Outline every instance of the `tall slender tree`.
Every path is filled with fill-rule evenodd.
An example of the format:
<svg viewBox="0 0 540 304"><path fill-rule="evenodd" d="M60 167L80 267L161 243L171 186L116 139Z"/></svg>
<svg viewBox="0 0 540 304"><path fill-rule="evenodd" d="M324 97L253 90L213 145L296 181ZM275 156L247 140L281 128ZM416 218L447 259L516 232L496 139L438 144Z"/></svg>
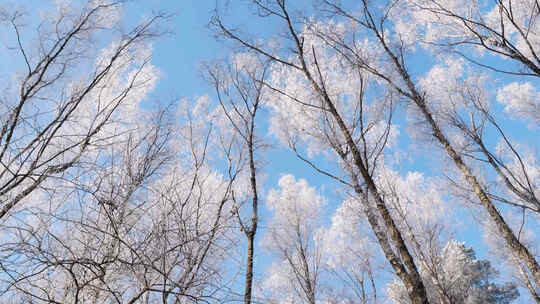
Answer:
<svg viewBox="0 0 540 304"><path fill-rule="evenodd" d="M405 284L413 303L428 303L425 288L412 255L374 180L374 176L388 141L392 136L392 117L394 97L390 92L382 97L381 106L368 113L364 105L366 87L371 83L365 74L354 68L337 73L335 68L346 66L340 64L339 56L328 49L324 49L324 44L306 30L300 31L296 29L296 22L291 15L285 1L253 1L261 15L276 17L286 28L285 34L293 44L283 48L287 50L291 47L295 51L278 55L274 50L252 42L224 24L218 15L213 20L213 24L221 34L251 51L266 57L275 64L275 76L267 84L276 95L277 103L276 108L285 117L282 125L290 130L284 132L285 139L295 151L295 140L299 137L304 140L310 137L314 139L312 147L319 145L330 148L335 154L348 175L346 181L327 171L325 174L336 178L353 189L365 208L363 209L385 255L395 272ZM343 88L343 84L351 84L350 88Z"/></svg>
<svg viewBox="0 0 540 304"><path fill-rule="evenodd" d="M214 88L221 107L222 115L226 117L232 132L231 136L240 142L240 149L237 153L239 162L243 162L242 158L246 158L249 173L245 178L249 180L250 198L250 213L248 221L243 216L245 202L237 200L235 212L240 228L247 240L247 250L245 276L244 299L244 304L251 304L253 295L254 264L255 248L255 239L258 227L259 217L259 189L258 178L260 165L257 160L257 155L263 144L258 134L259 117L265 98L265 90L264 83L268 76L269 65L252 53L238 53L233 56L229 64L218 64L206 67L207 77ZM246 150L248 155L243 155ZM227 128L227 124L222 127Z"/></svg>
<svg viewBox="0 0 540 304"><path fill-rule="evenodd" d="M359 15L352 13L335 1L324 1L326 9L343 18L354 25L367 31L371 36L370 42L377 44L383 59L379 62L371 62L351 47L352 44L329 37L329 41L336 47L341 49L341 53L345 54L352 64L368 71L385 82L405 98L410 101L421 120L421 124L427 129L432 138L436 140L462 175L467 186L484 208L490 221L495 227L511 253L522 265L528 269L536 286L540 285L540 266L534 255L523 243L518 236L510 227L500 211L495 205L494 198L483 184L481 176L473 171L468 155L460 150L459 145L451 139L449 125L457 126L462 130L468 130L467 136L482 147L482 141L483 123L478 124L474 119L468 126L459 116L446 116L444 111L439 111L440 98L446 99L454 111L460 104L456 105L453 96L439 96L430 94L430 88L426 88L415 80L408 66L407 56L411 51L411 41L402 39L398 28L393 28L389 19L396 7L394 2L390 1L376 7L368 1L362 1ZM474 83L465 83L465 91L458 102L465 104L465 111L474 112L480 109L485 118L487 112L481 95L474 90ZM484 148L480 151L487 157L487 161L497 169L497 163ZM537 297L536 292L532 291L533 296ZM488 122L491 117L487 114ZM507 141L508 146L513 146Z"/></svg>

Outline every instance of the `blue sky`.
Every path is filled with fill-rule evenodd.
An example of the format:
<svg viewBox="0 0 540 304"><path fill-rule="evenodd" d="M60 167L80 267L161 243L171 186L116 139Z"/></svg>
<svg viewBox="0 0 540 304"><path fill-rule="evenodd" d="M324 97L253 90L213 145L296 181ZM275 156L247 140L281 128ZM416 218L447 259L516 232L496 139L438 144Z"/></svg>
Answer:
<svg viewBox="0 0 540 304"><path fill-rule="evenodd" d="M166 26L171 30L171 34L157 40L154 44L154 55L152 63L160 69L162 76L150 98L162 103L166 103L183 98L195 99L200 96L207 94L213 98L213 90L202 77L200 70L201 62L225 58L231 53L230 49L222 42L215 40L207 25L215 5L215 0L186 0L182 1L148 0L146 1L135 1L127 3L124 17L128 24L133 24L152 11L158 12L162 11L171 14L171 23ZM305 178L310 185L318 187L329 200L327 214L331 214L334 208L339 205L338 197L333 184L329 179L318 174L287 150L278 148L277 143L274 148L268 151L267 155L272 154L272 159L264 160L264 169L266 176L264 181L266 190L276 187L280 174L292 173L299 178ZM247 9L229 11L229 19L252 32L268 33L269 24L260 21L254 22ZM466 240L469 245L473 245L480 258L485 257L486 251L485 245L480 241L481 235L474 224L456 236L460 240ZM410 170L424 171L423 169L434 164L441 166L437 159L427 157L419 155L410 155L411 161L403 164L403 171ZM8 55L0 60L2 68L9 69L16 63L9 59L17 57ZM465 222L473 220L467 211L460 211L460 220ZM39 9L43 1L33 0L34 9ZM257 266L268 264L268 260L257 260ZM404 137L400 137L401 145L407 145L408 141ZM419 65L423 64L422 59L417 57ZM532 134L525 132L517 134ZM268 215L263 212L263 218ZM232 1L236 3L246 1ZM428 170L425 175L430 175ZM518 126L523 128L522 123ZM404 129L400 132L405 133Z"/></svg>
<svg viewBox="0 0 540 304"><path fill-rule="evenodd" d="M154 43L154 57L152 61L162 72L162 77L151 97L164 102L186 97L192 99L207 94L213 98L213 90L202 77L200 70L201 62L227 58L231 52L223 41L216 41L207 26L216 2L212 0L161 1L155 0L148 1L135 1L127 5L126 15L128 23L139 20L143 12L162 11L172 14L170 28L172 33ZM266 190L276 187L280 174L292 173L299 178L304 178L313 186L317 186L329 198L328 211L329 215L340 203L337 195L331 181L315 172L286 149L278 148L277 145L266 154L272 154L272 159L264 160L265 165L264 169L266 177L264 181ZM235 5L235 11L229 11L229 20L252 33L268 32L268 24L262 24L260 19L253 21L249 11L245 9L238 10L239 5ZM408 154L410 160L400 165L402 171L413 170L423 171L427 176L431 175L429 170L423 170L432 165L441 166L440 159L420 154ZM468 244L473 245L480 257L487 253L485 246L480 240L480 234L475 225L455 235L460 240L466 240ZM418 64L415 69L419 72L427 68L424 60L428 55L424 53L419 55L414 59ZM460 221L465 223L473 220L467 211L460 211ZM407 145L410 141L405 137L400 137L401 146ZM401 134L406 133L405 129L401 129ZM263 209L263 221L266 214Z"/></svg>
<svg viewBox="0 0 540 304"><path fill-rule="evenodd" d="M136 23L144 12L161 11L171 14L171 22L168 26L172 33L157 40L153 46L154 52L152 63L158 67L162 76L150 98L165 103L182 98L194 99L207 94L214 99L214 90L203 78L201 71L201 63L227 58L232 52L225 42L216 40L208 26L215 4L212 0L204 1L187 0L181 2L153 0L149 1L135 1L127 5L126 15L128 23ZM286 149L272 149L271 153L277 161L263 161L267 164L264 168L268 174L265 183L270 186L276 186L280 173L294 173L307 179L309 183L318 187L329 182L314 173L313 170L301 161L295 158L294 154ZM235 24L245 25L251 31L268 31L260 22L250 22L250 12L246 9L240 10L228 11L229 20L234 20ZM276 142L273 148L278 148Z"/></svg>
<svg viewBox="0 0 540 304"><path fill-rule="evenodd" d="M213 88L203 79L200 68L203 62L226 58L232 53L224 41L216 41L211 30L207 26L215 6L214 1L210 0L199 0L173 1L164 1L152 0L150 1L136 1L127 5L126 17L128 23L140 21L141 12L162 11L172 14L170 28L171 34L157 40L154 45L154 52L152 63L160 69L162 76L150 98L166 103L181 98L186 98L194 100L200 96L208 94L211 98L215 98ZM271 159L262 159L264 174L259 181L264 183L263 199L261 205L261 221L257 241L262 240L265 222L269 215L265 208L264 197L269 189L277 187L277 182L282 174L291 173L300 178L306 179L311 186L315 186L329 198L327 214L332 214L340 201L331 199L338 197L331 181L318 175L314 171L287 149L281 148L274 141L273 146L265 155L271 155ZM236 24L244 24L251 31L262 30L267 31L263 24L250 22L250 13L246 10L234 10L227 13ZM271 262L270 258L264 255L264 249L259 247L256 251L257 258L256 265L256 277L261 278L265 267Z"/></svg>
<svg viewBox="0 0 540 304"><path fill-rule="evenodd" d="M127 5L126 17L133 22L137 22L141 16L141 12L161 11L171 14L172 23L167 26L173 33L157 41L154 46L154 57L152 62L159 67L163 77L159 82L154 95L161 99L180 97L190 97L202 95L209 91L209 87L200 76L198 72L198 66L201 60L208 60L214 57L220 45L212 37L206 26L211 15L211 11L214 6L213 1L197 1L193 0L183 1L164 1L152 0L132 2Z"/></svg>

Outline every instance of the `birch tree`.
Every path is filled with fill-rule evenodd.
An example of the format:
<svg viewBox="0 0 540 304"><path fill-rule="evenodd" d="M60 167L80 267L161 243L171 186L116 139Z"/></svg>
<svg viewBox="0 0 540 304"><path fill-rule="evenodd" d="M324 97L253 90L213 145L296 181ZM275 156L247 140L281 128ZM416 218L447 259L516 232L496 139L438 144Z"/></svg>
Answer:
<svg viewBox="0 0 540 304"><path fill-rule="evenodd" d="M152 126L147 123L153 120L139 118L141 125L130 132L126 141L117 143L107 156L107 162L98 167L96 163L79 178L71 180L66 185L56 184L58 190L50 197L56 201L56 209L42 206L28 207L24 213L27 220L21 224L14 221L2 226L5 238L13 240L2 247L3 257L2 298L41 303L155 303L217 301L227 296L228 283L222 277L226 271L223 262L228 256L228 252L236 243L232 226L232 190L235 173L231 169L232 179L210 168L208 162L210 128L207 117L201 115L197 121L187 119L184 125L170 122L161 114Z"/></svg>
<svg viewBox="0 0 540 304"><path fill-rule="evenodd" d="M459 125L469 125L468 130L474 131L464 136L477 144L483 130L483 123L477 124L477 120L467 123L459 116L451 116L449 120L441 119L447 117L443 107L448 105L455 114L456 108L463 106L466 111L473 112L480 107L486 109L481 90L475 90L479 84L474 77L464 83L466 88L457 100L457 106L452 96L444 95L434 95L429 93L440 90L436 86L428 88L424 87L422 81L416 81L408 65L408 55L414 51L414 37L401 35L402 31L399 27L392 28L389 17L393 14L397 14L395 3L387 2L382 6L376 7L367 1L363 1L359 9L360 15L354 14L336 2L325 1L326 8L341 17L355 25L369 33L370 41L379 47L381 60L377 61L369 60L350 46L352 42L347 42L342 40L328 39L334 46L341 48L343 54L347 55L351 63L369 71L374 75L384 81L410 102L419 119L419 125L425 127L428 133L440 146L454 164L462 176L466 188L484 208L491 223L496 226L499 234L505 241L507 247L514 257L525 267L535 285L538 286L538 276L539 264L531 250L519 239L517 234L513 231L494 203L496 199L490 193L488 188L483 184L481 175L474 171L470 158L475 159L462 150L460 145L451 134L451 126L457 126L462 130ZM488 153L480 147L480 151L484 154L488 162L493 166ZM484 119L489 120L489 114L484 110ZM537 298L534 288L530 293ZM476 117L471 112L470 117ZM443 101L449 101L446 105Z"/></svg>
<svg viewBox="0 0 540 304"><path fill-rule="evenodd" d="M159 34L156 25L165 16L155 15L126 32L119 31L121 1L90 1L80 6L69 3L60 4L42 20L34 32L24 27L24 12L2 8L0 16L2 24L11 30L12 37L8 41L16 50L23 68L11 77L5 77L3 96L0 101L0 114L3 119L0 128L0 160L2 164L0 171L0 219L8 217L19 203L49 179L60 178L88 154L100 147L108 144L114 135L112 124L119 121L118 109L128 108L138 101L151 89L156 79L155 68L150 64L151 52L147 43ZM95 46L98 42L109 45L97 52ZM112 40L106 41L99 38L109 36Z"/></svg>
<svg viewBox="0 0 540 304"><path fill-rule="evenodd" d="M535 129L538 124L538 104L536 97L535 79L538 75L538 61L536 55L538 48L538 3L534 1L497 1L492 4L471 3L467 8L461 7L459 2L442 3L438 1L406 1L407 18L416 24L412 33L426 42L425 48L457 54L485 72L496 72L500 77L509 79L496 88L496 99L499 105L503 107L505 113L525 127ZM537 155L532 150L537 149L532 142L516 141L503 116L498 114L493 110L498 104L486 102L479 96L487 94L476 89L467 108L475 116L465 117L460 113L453 112L450 117L452 124L470 144L468 161L478 164L480 160L488 166L485 171L492 170L497 178L491 182L499 186L485 189L491 199L521 209L522 223L516 227L526 227L528 223L533 223L533 229L537 229L536 215L529 216L530 213L538 213ZM508 259L515 261L514 267L518 269L524 284L529 290L536 301L540 302L538 291L538 278L534 278L538 267L529 259L528 265L522 265L523 258L511 246L507 253ZM490 145L488 136L498 136L497 146ZM514 228L519 237L523 228ZM435 19L439 20L435 26L428 26ZM534 253L533 240L528 246ZM517 64L509 65L504 62L509 61Z"/></svg>
<svg viewBox="0 0 540 304"><path fill-rule="evenodd" d="M213 22L217 29L222 35L259 54L265 56L274 63L275 70L268 85L275 94L274 110L277 114L273 124L280 139L287 144L318 171L339 181L352 188L364 206L363 210L387 259L395 272L404 282L414 303L427 303L426 292L413 257L407 246L399 229L374 181L373 175L382 160L387 144L391 143L396 133L392 125L392 114L396 96L390 91L383 90L366 74L354 68L347 67L338 55L328 48L324 48L324 42L308 32L296 29L296 20L293 20L284 1L254 1L255 6L263 17L276 17L286 28L284 35L293 43L280 49L279 44L271 48L256 43L226 26L217 15ZM340 177L341 173L332 173L318 167L301 154L297 147L297 143L306 143L308 153L316 153L325 148L331 150L337 162L347 174L345 179ZM367 86L373 86L376 97L367 105L368 101L364 98ZM295 52L288 52L291 46ZM316 25L325 26L321 23Z"/></svg>
<svg viewBox="0 0 540 304"><path fill-rule="evenodd" d="M498 273L487 260L478 260L473 249L463 244L451 239L442 249L435 249L436 254L433 255L428 268L423 269L422 274L428 277L424 281L430 283L429 293L430 299L433 303L510 303L517 298L519 294L515 285L508 283L499 285L493 282ZM395 281L387 286L389 295L393 303L410 303L405 296L406 296L405 290L400 282Z"/></svg>
<svg viewBox="0 0 540 304"><path fill-rule="evenodd" d="M415 24L412 35L425 41L425 48L456 53L467 62L471 62L485 71L494 71L503 75L519 75L523 78L511 78L497 89L496 99L508 114L533 128L538 124L538 105L534 98L536 90L532 82L538 75L534 62L537 36L536 21L539 15L537 4L532 1L511 2L507 1L498 1L488 7L475 3L467 9L459 8L457 3L442 4L436 1L413 1L405 3L408 13L405 17ZM508 191L502 195L494 193L492 198L507 204L525 209L529 212L538 212L537 184L534 173L534 159L521 144L511 137L503 118L493 112L495 106L486 101L485 83L471 83L473 78L488 77L478 72L471 73L472 67L454 76L459 82L468 84L466 90L460 89L467 98L463 98L468 112L474 116L466 118L458 108L449 113L445 118L453 127L459 130L475 149L469 149L479 157L483 157L500 179L499 184ZM500 137L498 145L494 149L488 142L487 135ZM502 58L518 63L517 68L505 67ZM490 64L482 63L481 53L494 59ZM435 26L427 27L427 23L432 23L435 17L441 21ZM478 48L479 52L471 52L472 47ZM489 128L495 129L494 136L489 132ZM465 82L464 76L469 77L469 83Z"/></svg>
<svg viewBox="0 0 540 304"><path fill-rule="evenodd" d="M245 178L249 180L249 186L251 199L250 214L247 221L243 215L246 202L242 201L238 197L234 211L241 229L247 240L247 251L245 275L244 303L248 304L252 303L254 271L255 239L258 227L259 207L259 196L260 186L258 182L259 164L256 158L259 150L264 146L258 133L259 114L265 101L264 81L268 76L269 66L256 56L249 53L240 53L233 56L230 64L218 64L207 67L208 79L215 89L218 100L221 106L221 113L227 118L228 124L221 125L221 129L233 129L231 136L240 142L239 152L237 150L238 163L244 163L243 158L246 158L248 174Z"/></svg>
<svg viewBox="0 0 540 304"><path fill-rule="evenodd" d="M226 285L220 277L227 250L234 242L234 234L229 231L231 189L235 174L231 169L227 178L209 167L207 157L210 129L207 118L197 122L189 119L194 113L173 118L186 123L173 125L167 111L151 113L140 106L159 78L157 68L150 63L152 52L149 43L162 33L158 23L167 16L154 14L126 32L121 18L124 1L89 1L84 4L60 1L52 11L42 14L36 32L24 27L24 13L2 9L1 22L11 29L14 37L7 43L13 43L25 69L8 78L0 104L2 123L0 130L0 183L2 256L0 281L2 302L61 303L113 303L194 302L215 300Z"/></svg>
<svg viewBox="0 0 540 304"><path fill-rule="evenodd" d="M385 280L381 274L387 271L386 263L380 259L383 254L378 248L375 240L368 229L369 225L363 216L358 204L353 196L342 203L332 216L330 226L322 231L320 239L323 253L324 271L329 272L329 280L335 283L329 299L334 299L335 303L360 303L365 304L382 302L383 296L378 281Z"/></svg>
<svg viewBox="0 0 540 304"><path fill-rule="evenodd" d="M319 303L320 299L319 289L321 285L320 275L322 263L322 253L320 242L316 242L317 231L325 202L324 198L320 196L314 188L310 187L304 179L297 180L291 175L283 175L278 182L280 190L271 190L267 198L269 209L273 212L273 216L268 225L268 234L265 238L265 246L279 258L271 267L269 276L264 283L270 294L268 301L272 303L307 303L312 304Z"/></svg>

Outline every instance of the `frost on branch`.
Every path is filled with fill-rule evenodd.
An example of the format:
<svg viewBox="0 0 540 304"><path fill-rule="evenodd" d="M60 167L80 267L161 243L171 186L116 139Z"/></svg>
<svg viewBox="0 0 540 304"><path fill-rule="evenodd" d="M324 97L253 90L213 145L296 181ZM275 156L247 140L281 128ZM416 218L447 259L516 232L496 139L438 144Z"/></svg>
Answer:
<svg viewBox="0 0 540 304"><path fill-rule="evenodd" d="M325 264L325 269L330 275L329 279L332 283L325 287L333 291L335 297L343 299L344 303L354 302L359 299L364 303L375 303L377 298L377 288L374 282L383 278L382 271L385 267L384 263L381 259L383 254L375 240L363 215L362 206L355 198L349 198L342 203L332 217L330 227L320 230L318 241L322 243L323 251L323 260Z"/></svg>
<svg viewBox="0 0 540 304"><path fill-rule="evenodd" d="M15 40L19 42L17 49L24 67L7 86L6 95L1 101L0 114L5 117L0 126L0 160L4 165L0 175L0 199L2 203L0 217L4 217L16 205L48 179L59 178L71 168L86 161L93 162L99 155L98 150L119 140L127 140L126 136L120 138L128 129L133 128L138 104L154 86L158 70L149 63L152 52L148 45L150 38L160 34L153 27L161 15L142 23L130 32L118 37L115 18L120 4L116 2L93 1L80 8L67 4L59 8L56 13L44 16L36 31L37 41L34 45L27 42L22 33L22 13L15 11L7 19ZM99 42L110 43L110 47L99 53ZM126 110L122 117L117 112L122 110ZM3 19L10 13L3 12Z"/></svg>
<svg viewBox="0 0 540 304"><path fill-rule="evenodd" d="M141 124L139 128L129 133L129 140L116 143L108 155L100 155L109 161L87 168L82 177L64 184L56 183L55 197L58 201L53 213L43 205L26 211L28 223L20 223L21 215L11 218L10 227L3 226L3 238L12 240L1 245L3 265L9 268L18 291L9 291L9 295L19 300L46 297L58 302L75 302L82 301L105 303L119 297L129 302L143 296L151 302L164 299L193 298L203 299L215 296L221 285L218 278L234 236L230 223L231 215L230 204L231 181L208 166L204 154L205 139L197 137L190 140L189 121L184 125L168 125L159 118L155 124ZM165 295L158 292L165 285L168 291ZM15 247L19 254L10 254ZM2 288L11 282L2 282Z"/></svg>
<svg viewBox="0 0 540 304"><path fill-rule="evenodd" d="M452 239L433 257L428 268L422 267L421 271L422 279L426 285L430 302L437 303L470 304L490 303L497 304L510 303L519 296L516 286L510 283L498 284L493 281L499 274L497 270L491 266L490 262L486 260L478 260L473 249ZM388 297L395 303L403 304L410 303L402 283L396 280L387 286Z"/></svg>
<svg viewBox="0 0 540 304"><path fill-rule="evenodd" d="M414 24L414 34L425 48L436 51L441 49L456 52L466 58L492 70L503 71L526 75L539 75L538 55L537 51L540 46L540 27L538 7L538 2L534 0L513 1L509 0L495 1L476 1L454 0L449 1L435 0L407 0L398 5L393 17L395 23L398 28L407 21ZM517 67L500 62L496 63L485 58L485 54L501 58L515 60L521 64Z"/></svg>
<svg viewBox="0 0 540 304"><path fill-rule="evenodd" d="M444 201L437 183L434 179L425 177L421 172L409 172L404 176L400 176L399 173L389 168L382 168L377 178L378 185L388 204L392 206L391 211L408 243L416 255L420 255L424 252L429 250L431 242L436 242L440 233L447 233L451 231L451 226L456 223L448 219L452 212L448 206L448 202Z"/></svg>
<svg viewBox="0 0 540 304"><path fill-rule="evenodd" d="M361 137L365 137L368 156L383 141L382 137L389 131L388 142L389 147L395 143L395 139L399 131L395 125L388 126L386 119L392 106L393 98L390 93L381 89L373 78L363 71L355 68L319 35L327 34L338 40L346 38L347 31L346 24L333 22L317 22L313 21L299 33L305 46L305 58L309 71L319 86L323 87L355 140L362 141ZM332 148L345 149L345 140L336 120L330 113L323 98L306 78L302 71L285 66L274 64L268 86L272 87L268 99L272 114L270 122L270 131L282 143L294 148L298 145L304 145L309 156L320 154L332 154ZM355 55L367 58L378 58L380 50L367 39L356 41L354 47ZM300 65L296 56L292 55L289 60L295 64ZM364 96L369 87L372 91L369 99Z"/></svg>
<svg viewBox="0 0 540 304"><path fill-rule="evenodd" d="M497 101L505 106L504 110L515 118L523 119L529 121L529 127L536 127L540 122L540 94L530 82L519 83L517 82L513 82L499 89L497 93Z"/></svg>
<svg viewBox="0 0 540 304"><path fill-rule="evenodd" d="M268 233L264 241L265 245L279 260L270 267L270 274L263 284L268 288L268 297L286 303L307 303L314 304L317 296L320 272L321 256L322 252L320 246L314 239L317 228L320 224L320 217L326 200L318 194L315 188L309 186L305 180L301 179L297 181L292 175L283 175L279 181L280 190L271 190L267 198L268 207L274 215L268 224Z"/></svg>
<svg viewBox="0 0 540 304"><path fill-rule="evenodd" d="M463 60L450 57L432 67L418 82L418 86L424 95L429 111L443 130L456 139L454 143L461 150L469 145L469 140L459 134L459 128L463 123L466 128L472 123L478 123L482 116L481 111L490 109L489 96L485 85L489 79L487 75L477 72ZM409 129L414 138L429 132L429 126L417 106L411 105L407 109L407 119L413 124ZM476 120L471 123L471 119Z"/></svg>

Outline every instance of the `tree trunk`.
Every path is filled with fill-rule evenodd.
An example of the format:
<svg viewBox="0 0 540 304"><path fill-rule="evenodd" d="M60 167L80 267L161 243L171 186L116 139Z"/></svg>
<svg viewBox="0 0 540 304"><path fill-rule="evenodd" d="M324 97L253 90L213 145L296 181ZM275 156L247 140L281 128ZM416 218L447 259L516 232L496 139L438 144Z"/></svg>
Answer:
<svg viewBox="0 0 540 304"><path fill-rule="evenodd" d="M247 232L246 230L246 236L248 239L248 245L247 262L244 301L245 304L251 304L252 298L253 272L254 243L255 236L257 231L258 221L258 197L256 175L256 170L254 158L254 119L256 109L255 108L250 127L250 135L248 145L250 173L250 183L253 195L252 202L252 213L251 226Z"/></svg>
<svg viewBox="0 0 540 304"><path fill-rule="evenodd" d="M361 196L368 198L370 191L374 199L377 210L384 221L385 227L389 233L394 245L397 249L401 260L396 256L384 232L380 230L378 221L373 214L367 216L370 224L387 259L404 284L413 304L425 304L429 303L424 285L413 258L409 251L401 234L389 212L384 201L380 195L376 185L372 177L362 161L362 156L345 123L325 90L319 86L310 73L302 56L301 43L297 40L297 44L299 49L299 55L302 65L304 73L310 82L313 88L323 99L329 111L336 121L340 129L353 156L354 164L359 171L368 188L368 193L364 192L357 183L355 176L352 176L355 184L355 192ZM318 69L318 64L315 57L315 64Z"/></svg>
<svg viewBox="0 0 540 304"><path fill-rule="evenodd" d="M462 158L454 148L446 137L433 117L427 106L425 99L417 90L410 77L397 58L389 49L385 43L381 41L386 51L391 57L397 69L398 69L410 92L409 98L416 104L426 119L432 131L432 136L436 138L459 169L467 181L472 187L476 195L488 213L491 219L506 242L508 248L516 258L519 258L528 268L531 272L535 281L536 286L540 286L540 266L533 256L529 251L517 238L478 181L476 177L465 163Z"/></svg>
<svg viewBox="0 0 540 304"><path fill-rule="evenodd" d="M252 230L247 234L248 242L247 263L246 268L245 287L244 302L246 304L251 304L252 298L252 293L253 271L253 267L254 245L254 238L255 234Z"/></svg>

